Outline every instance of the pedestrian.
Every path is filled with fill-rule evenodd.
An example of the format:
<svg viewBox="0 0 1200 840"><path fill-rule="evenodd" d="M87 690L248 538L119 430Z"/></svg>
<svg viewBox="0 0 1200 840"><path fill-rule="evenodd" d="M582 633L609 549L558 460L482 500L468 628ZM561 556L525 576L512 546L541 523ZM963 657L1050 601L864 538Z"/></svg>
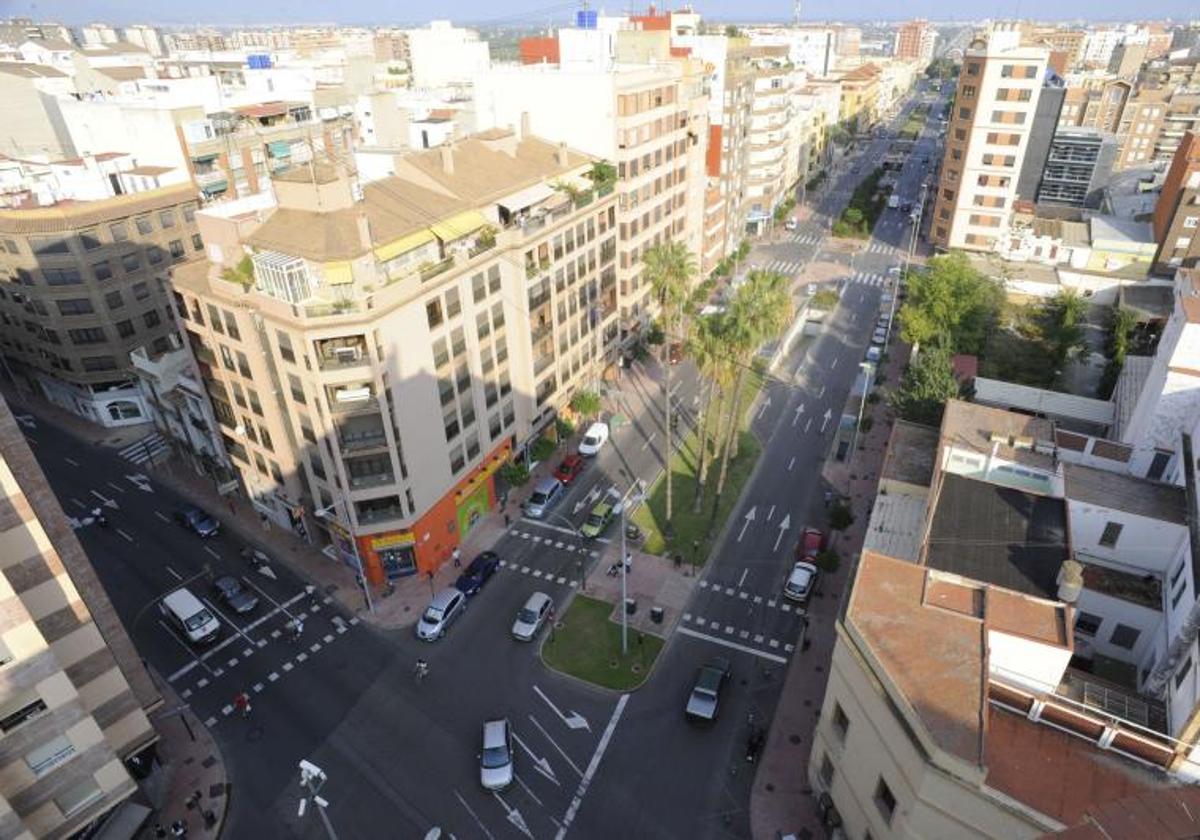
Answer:
<svg viewBox="0 0 1200 840"><path fill-rule="evenodd" d="M461 553L459 547L455 546L452 552L453 567L457 568L461 567Z"/></svg>
<svg viewBox="0 0 1200 840"><path fill-rule="evenodd" d="M173 836L180 838L186 837L188 833L188 823L184 820L180 819L173 822L171 826L171 832Z"/></svg>
<svg viewBox="0 0 1200 840"><path fill-rule="evenodd" d="M833 495L832 491L828 489L824 491L824 507L829 508L832 501Z"/></svg>
<svg viewBox="0 0 1200 840"><path fill-rule="evenodd" d="M236 710L240 712L243 717L249 717L251 710L250 698L246 692L242 691L234 697L234 706Z"/></svg>
<svg viewBox="0 0 1200 840"><path fill-rule="evenodd" d="M236 507L234 499L230 496L228 499L228 504L231 515L236 515Z"/></svg>
<svg viewBox="0 0 1200 840"><path fill-rule="evenodd" d="M154 832L155 838L163 838L167 837L167 830L161 823L155 825Z"/></svg>

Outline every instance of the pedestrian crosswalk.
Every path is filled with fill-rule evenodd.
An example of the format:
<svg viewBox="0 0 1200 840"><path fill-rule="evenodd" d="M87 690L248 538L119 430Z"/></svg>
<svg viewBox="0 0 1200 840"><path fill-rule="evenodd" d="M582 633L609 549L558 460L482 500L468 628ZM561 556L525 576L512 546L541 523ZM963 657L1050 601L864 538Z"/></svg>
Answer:
<svg viewBox="0 0 1200 840"><path fill-rule="evenodd" d="M888 243L875 240L871 240L863 252L867 253L882 254L893 254L897 252L897 247Z"/></svg>
<svg viewBox="0 0 1200 840"><path fill-rule="evenodd" d="M824 238L824 234L815 232L801 232L797 231L790 234L786 237L789 241L805 245L816 245L821 243Z"/></svg>
<svg viewBox="0 0 1200 840"><path fill-rule="evenodd" d="M153 432L119 450L119 456L137 465L152 464L165 457L169 454L169 445L165 438L158 432Z"/></svg>
<svg viewBox="0 0 1200 840"><path fill-rule="evenodd" d="M798 260L774 260L763 265L762 270L773 273L785 275L794 275L799 273L805 262Z"/></svg>
<svg viewBox="0 0 1200 840"><path fill-rule="evenodd" d="M884 287L887 283L887 279L884 274L874 273L860 272L850 278L850 282L855 284L876 287Z"/></svg>

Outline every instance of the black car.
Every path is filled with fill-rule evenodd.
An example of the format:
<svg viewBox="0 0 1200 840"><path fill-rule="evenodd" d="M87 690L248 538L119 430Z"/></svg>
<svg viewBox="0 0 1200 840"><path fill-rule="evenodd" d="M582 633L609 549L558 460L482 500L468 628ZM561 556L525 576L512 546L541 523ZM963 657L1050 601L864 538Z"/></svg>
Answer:
<svg viewBox="0 0 1200 840"><path fill-rule="evenodd" d="M900 209L904 213L911 213L913 204L910 202L903 202Z"/></svg>
<svg viewBox="0 0 1200 840"><path fill-rule="evenodd" d="M454 585L456 589L468 596L476 594L499 567L500 558L495 552L485 551L474 558L459 576Z"/></svg>
<svg viewBox="0 0 1200 840"><path fill-rule="evenodd" d="M219 522L209 514L196 507L189 507L179 511L176 511L174 515L176 522L203 538L209 537L217 534L220 528Z"/></svg>
<svg viewBox="0 0 1200 840"><path fill-rule="evenodd" d="M238 579L229 575L217 577L212 586L224 604L234 612L240 614L246 614L251 612L257 607L259 600L257 596L244 587Z"/></svg>

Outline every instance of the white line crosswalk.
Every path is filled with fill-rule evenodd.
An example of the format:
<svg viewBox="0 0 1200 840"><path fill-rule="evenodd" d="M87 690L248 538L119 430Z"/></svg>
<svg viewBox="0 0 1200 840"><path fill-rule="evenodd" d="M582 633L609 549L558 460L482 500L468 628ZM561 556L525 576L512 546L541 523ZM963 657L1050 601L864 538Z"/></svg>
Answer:
<svg viewBox="0 0 1200 840"><path fill-rule="evenodd" d="M884 254L891 254L896 252L896 247L888 243L872 240L865 249L865 253Z"/></svg>
<svg viewBox="0 0 1200 840"><path fill-rule="evenodd" d="M786 275L793 275L798 273L805 263L801 261L774 260L762 266L764 271Z"/></svg>
<svg viewBox="0 0 1200 840"><path fill-rule="evenodd" d="M822 242L824 235L820 233L802 233L798 232L791 234L788 238L789 241L805 245L816 245Z"/></svg>
<svg viewBox="0 0 1200 840"><path fill-rule="evenodd" d="M149 462L153 464L168 453L169 447L167 442L159 432L153 432L119 450L119 455L124 459L138 465L143 465Z"/></svg>

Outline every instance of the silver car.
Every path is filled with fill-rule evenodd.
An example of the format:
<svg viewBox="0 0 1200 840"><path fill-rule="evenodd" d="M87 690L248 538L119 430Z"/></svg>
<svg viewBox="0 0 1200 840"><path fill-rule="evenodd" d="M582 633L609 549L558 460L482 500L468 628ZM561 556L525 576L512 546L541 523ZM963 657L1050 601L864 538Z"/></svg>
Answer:
<svg viewBox="0 0 1200 840"><path fill-rule="evenodd" d="M437 593L432 599L416 624L416 636L423 641L434 641L444 636L447 628L466 608L467 596L456 588L446 588Z"/></svg>
<svg viewBox="0 0 1200 840"><path fill-rule="evenodd" d="M542 519L560 499L564 493L563 484L556 478L546 478L539 482L535 487L524 509L526 516L536 519Z"/></svg>
<svg viewBox="0 0 1200 840"><path fill-rule="evenodd" d="M511 730L507 719L498 719L485 722L483 726L482 749L480 756L480 777L481 785L485 790L498 791L506 788L513 782L514 772Z"/></svg>
<svg viewBox="0 0 1200 840"><path fill-rule="evenodd" d="M536 592L527 599L525 604L519 611L512 628L512 634L515 639L522 641L531 641L547 618L553 611L553 602L549 595L541 592Z"/></svg>

